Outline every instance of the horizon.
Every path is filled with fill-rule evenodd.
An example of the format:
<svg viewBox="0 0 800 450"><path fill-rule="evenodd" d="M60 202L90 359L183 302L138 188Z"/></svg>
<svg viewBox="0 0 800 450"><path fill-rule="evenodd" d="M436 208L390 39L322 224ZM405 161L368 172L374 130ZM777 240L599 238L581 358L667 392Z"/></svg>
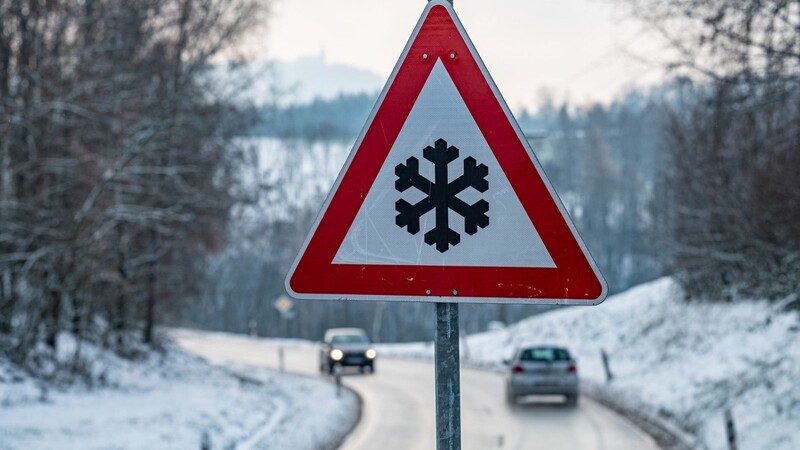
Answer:
<svg viewBox="0 0 800 450"><path fill-rule="evenodd" d="M509 106L515 111L537 110L547 98L556 103L569 103L581 106L595 103L608 104L623 97L626 92L652 87L664 81L662 65L647 58L657 54L658 40L643 32L640 25L625 15L622 7L605 1L579 0L534 3L512 0L501 7L474 0L460 0L456 5L456 11ZM361 91L350 85L339 90L346 93L379 91L387 80L424 7L424 3L361 4L353 0L343 0L333 5L317 0L306 2L284 0L276 4L265 30L247 35L237 48L251 61L270 61L285 65L308 59L320 58L329 66L343 65L354 70L376 75L377 86L367 83ZM300 87L311 92L301 97L307 101L316 97L331 98L331 88L316 81ZM342 33L341 30L356 30L362 24L363 35L377 35L380 39L364 39L360 33ZM308 80L289 78L289 84ZM522 46L509 45L510 42L525 42ZM372 18L366 23L358 18L365 16Z"/></svg>

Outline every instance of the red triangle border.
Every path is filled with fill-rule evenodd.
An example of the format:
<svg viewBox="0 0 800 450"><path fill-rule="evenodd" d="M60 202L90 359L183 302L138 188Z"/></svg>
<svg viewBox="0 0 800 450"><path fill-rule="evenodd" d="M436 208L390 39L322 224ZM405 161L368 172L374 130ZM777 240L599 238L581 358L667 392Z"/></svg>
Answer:
<svg viewBox="0 0 800 450"><path fill-rule="evenodd" d="M435 1L428 5L407 48L353 151L286 280L287 291L296 298L526 303L531 304L598 304L605 298L607 290L605 282L540 168L511 115L451 8L445 2ZM380 265L332 264L333 260L437 60L441 60L555 263L556 268Z"/></svg>

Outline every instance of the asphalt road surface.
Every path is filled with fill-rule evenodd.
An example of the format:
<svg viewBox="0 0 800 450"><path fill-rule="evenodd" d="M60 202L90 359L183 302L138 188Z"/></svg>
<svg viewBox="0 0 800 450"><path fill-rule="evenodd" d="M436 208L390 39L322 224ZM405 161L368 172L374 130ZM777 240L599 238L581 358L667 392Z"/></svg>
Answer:
<svg viewBox="0 0 800 450"><path fill-rule="evenodd" d="M623 450L654 450L658 448L650 437L621 416L584 397L580 399L578 408L567 407L557 399L540 398L511 408L504 401L503 379L501 375L477 370L463 369L461 374L462 392L462 449ZM376 364L376 373L364 375L347 371L343 382L358 393L363 401L362 419L341 447L347 450L426 450L435 448L434 369L432 363L383 358L379 354ZM180 330L172 334L184 348L219 364L232 363L277 369L279 365L279 345L272 341ZM317 347L287 344L284 348L285 370L305 375L319 376Z"/></svg>

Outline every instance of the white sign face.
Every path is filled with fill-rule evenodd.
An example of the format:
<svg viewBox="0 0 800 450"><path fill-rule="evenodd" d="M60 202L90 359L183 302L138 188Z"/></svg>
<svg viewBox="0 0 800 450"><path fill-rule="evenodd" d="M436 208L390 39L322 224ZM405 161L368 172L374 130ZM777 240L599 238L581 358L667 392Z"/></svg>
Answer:
<svg viewBox="0 0 800 450"><path fill-rule="evenodd" d="M555 264L468 109L441 61L437 60L420 94L375 181L373 188L368 194L335 257L334 264L387 264L453 266L536 267L553 268ZM479 229L473 236L465 233L464 218L453 210L449 210L449 227L459 232L460 242L443 252L423 241L424 233L432 229L436 220L436 211L430 210L420 218L420 233L412 234L396 224L396 200L404 199L413 205L425 197L424 193L412 187L401 193L397 191L395 168L412 157L419 160L419 174L431 181L435 180L434 165L423 157L423 149L434 144L439 139L444 139L448 145L459 149L458 159L448 165L448 183L463 175L463 159L471 157L488 168L488 190L482 193L471 187L456 195L469 206L482 199L488 202L489 225Z"/></svg>

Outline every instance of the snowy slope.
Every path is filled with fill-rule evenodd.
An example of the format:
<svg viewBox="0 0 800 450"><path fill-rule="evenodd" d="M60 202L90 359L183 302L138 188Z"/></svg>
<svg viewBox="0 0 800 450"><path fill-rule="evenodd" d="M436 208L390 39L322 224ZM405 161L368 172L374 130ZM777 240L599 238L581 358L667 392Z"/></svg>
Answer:
<svg viewBox="0 0 800 450"><path fill-rule="evenodd" d="M94 387L46 383L30 378L0 358L0 449L151 449L162 448L199 449L204 438L211 449L284 449L286 442L293 442L296 449L330 449L350 429L358 414L358 399L350 391L338 398L332 385L322 381L263 370L243 377L210 365L169 345L169 351L162 354L153 352L135 363L115 356L106 351L84 344L83 352L95 383L101 380L104 385ZM63 348L71 351L69 338L62 335ZM315 398L312 406L307 398Z"/></svg>
<svg viewBox="0 0 800 450"><path fill-rule="evenodd" d="M581 376L602 384L605 380L600 354L602 348L609 354L614 379L609 388L613 394L630 398L632 402L640 402L695 434L712 450L727 450L723 415L726 408L732 409L741 449L800 450L800 313L785 310L786 302L774 303L741 300L729 304L686 302L680 289L671 279L664 278L611 297L599 306L567 308L527 319L507 329L470 336L466 343L466 357L470 362L498 365L519 345L526 343L564 344L576 354ZM432 350L429 344L386 346L382 353L429 356Z"/></svg>

